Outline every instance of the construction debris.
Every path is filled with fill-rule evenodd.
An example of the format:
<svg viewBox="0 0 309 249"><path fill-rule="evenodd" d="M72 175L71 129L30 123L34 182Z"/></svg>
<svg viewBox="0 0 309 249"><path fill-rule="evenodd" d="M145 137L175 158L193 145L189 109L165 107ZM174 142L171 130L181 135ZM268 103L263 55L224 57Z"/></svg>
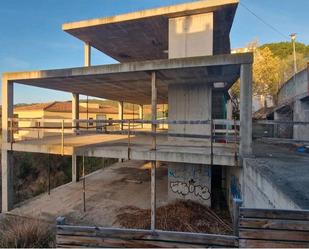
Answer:
<svg viewBox="0 0 309 249"><path fill-rule="evenodd" d="M198 203L191 201L176 201L165 206L158 207L156 211L157 212L156 221L156 228L162 230L174 231L219 234L232 234L231 222L228 213L222 215L220 212L220 216L225 216L221 218L214 211L207 207ZM150 229L150 213L151 213L150 209L143 209L132 206L127 206L119 209L119 213L116 217L115 223L118 223L125 228L146 229Z"/></svg>

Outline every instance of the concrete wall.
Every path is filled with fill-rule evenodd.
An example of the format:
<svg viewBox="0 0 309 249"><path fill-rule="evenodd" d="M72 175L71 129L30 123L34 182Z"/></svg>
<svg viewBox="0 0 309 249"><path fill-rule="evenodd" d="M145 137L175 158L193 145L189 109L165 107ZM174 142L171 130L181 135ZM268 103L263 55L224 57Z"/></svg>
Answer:
<svg viewBox="0 0 309 249"><path fill-rule="evenodd" d="M300 207L296 204L277 187L273 184L271 180L264 175L256 168L254 163L250 163L250 159L248 160L244 160L244 206L250 208L265 208L288 209L300 209Z"/></svg>
<svg viewBox="0 0 309 249"><path fill-rule="evenodd" d="M293 137L293 125L287 124L278 124L274 126L274 132L275 136L279 138L283 138L292 139ZM293 121L293 108L287 107L284 109L275 111L274 116L274 120L281 121Z"/></svg>
<svg viewBox="0 0 309 249"><path fill-rule="evenodd" d="M309 100L305 100L301 101L302 100L297 100L294 102L294 106L293 117L294 122L309 122ZM299 140L309 140L309 125L294 125L293 130L293 138Z"/></svg>
<svg viewBox="0 0 309 249"><path fill-rule="evenodd" d="M211 204L211 167L203 165L191 164L181 164L171 163L168 167L168 195L170 199L183 199L196 201L208 206L212 205Z"/></svg>
<svg viewBox="0 0 309 249"><path fill-rule="evenodd" d="M228 206L232 212L232 202L233 198L241 198L243 201L243 206L250 208L265 208L288 209L300 209L300 207L281 191L265 174L261 173L256 166L257 161L256 163L255 159L243 159L243 168L230 167L226 167L227 171L226 177L227 189L226 195L228 202Z"/></svg>
<svg viewBox="0 0 309 249"><path fill-rule="evenodd" d="M168 93L169 109L169 120L209 120L211 117L211 88L205 84L201 85L196 85L185 84L181 85L169 85ZM193 134L210 135L210 125L169 125L169 133Z"/></svg>
<svg viewBox="0 0 309 249"><path fill-rule="evenodd" d="M198 56L204 56L213 54L213 13L207 13L205 14L201 14L181 17L173 18L169 19L169 58L178 58Z"/></svg>

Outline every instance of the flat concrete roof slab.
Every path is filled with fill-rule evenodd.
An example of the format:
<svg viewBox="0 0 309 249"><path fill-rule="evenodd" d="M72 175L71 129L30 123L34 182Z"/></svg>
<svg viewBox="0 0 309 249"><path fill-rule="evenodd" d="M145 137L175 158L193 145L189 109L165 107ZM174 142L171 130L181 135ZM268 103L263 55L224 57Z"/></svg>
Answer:
<svg viewBox="0 0 309 249"><path fill-rule="evenodd" d="M81 40L88 43L93 47L105 53L118 61L122 62L146 60L159 59L164 59L168 58L168 19L176 17L212 12L215 12L215 29L214 44L219 44L223 34L224 36L228 37L239 0L206 0L165 7L164 7L108 17L63 24L63 30Z"/></svg>
<svg viewBox="0 0 309 249"><path fill-rule="evenodd" d="M57 154L72 155L73 153L80 156L84 155L92 157L126 159L128 156L128 135L91 134L83 135L64 135L64 147L62 152L61 140L61 136L52 136L40 139L17 141L11 144L3 144L2 147L9 150L27 152ZM157 151L153 151L150 137L141 135L131 137L130 158L133 160L144 160L148 161L155 160L169 162L176 162L211 165L211 151L209 141L205 140L198 141L194 140L177 141L173 140L169 141L167 137L159 136L157 139ZM213 161L215 165L236 166L235 159L235 151L234 144L226 144L214 143L213 152Z"/></svg>
<svg viewBox="0 0 309 249"><path fill-rule="evenodd" d="M168 89L168 85L173 84L209 84L217 81L227 83L226 88L220 90L226 90L239 78L240 70L240 65L244 63L252 63L253 58L251 53L243 54L209 56L175 59L158 60L139 62L132 62L119 64L52 70L25 72L7 73L3 76L10 81L17 83L50 89L75 93L101 98L138 104L150 104L151 100L151 72L155 71L157 76L158 99L158 103L167 103Z"/></svg>

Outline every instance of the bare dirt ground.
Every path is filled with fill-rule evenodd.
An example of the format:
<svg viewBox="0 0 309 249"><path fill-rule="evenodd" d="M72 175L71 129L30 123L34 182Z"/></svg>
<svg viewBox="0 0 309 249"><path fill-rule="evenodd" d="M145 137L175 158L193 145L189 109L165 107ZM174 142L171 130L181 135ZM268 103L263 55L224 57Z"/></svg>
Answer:
<svg viewBox="0 0 309 249"><path fill-rule="evenodd" d="M140 208L150 208L150 165L140 161L127 161L123 163L117 163L107 168L94 172L86 177L86 212L83 211L83 202L82 181L77 183L70 183L52 190L50 196L46 193L20 204L20 205L10 212L18 215L38 218L55 221L56 217L61 216L66 217L68 223L84 225L92 225L110 227L120 227L115 221L119 208L130 205ZM157 206L167 205L167 167L161 165L157 171Z"/></svg>

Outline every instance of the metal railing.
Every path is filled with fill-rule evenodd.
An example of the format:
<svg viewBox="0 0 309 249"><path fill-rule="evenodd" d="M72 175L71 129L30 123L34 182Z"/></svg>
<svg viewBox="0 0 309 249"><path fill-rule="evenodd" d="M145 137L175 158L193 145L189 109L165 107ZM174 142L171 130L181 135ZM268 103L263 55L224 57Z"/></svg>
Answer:
<svg viewBox="0 0 309 249"><path fill-rule="evenodd" d="M303 121L279 120L253 120L253 137L256 139L260 139L264 141L268 141L277 143L288 144L293 144L298 143L305 144L309 144L309 138L306 139L305 130L309 130L309 122ZM297 129L302 129L304 130L297 131ZM300 139L295 137L302 137ZM309 133L308 134L309 137Z"/></svg>
<svg viewBox="0 0 309 249"><path fill-rule="evenodd" d="M159 137L172 137L177 138L200 139L201 141L208 140L210 141L211 158L213 158L213 144L216 143L234 144L235 160L237 160L238 147L237 145L240 139L239 134L239 121L233 120L220 120L218 119L210 120L148 120L134 119L116 120L68 119L50 119L16 118L11 118L9 121L9 131L11 135L11 143L15 143L14 134L15 134L21 131L28 132L33 132L32 137L39 139L43 138L46 133L49 135L60 134L61 138L61 154L64 155L65 139L65 134L77 134L81 135L94 134L121 135L127 136L128 142L128 160L130 158L133 136L150 136L154 138ZM155 132L151 131L150 126L154 125L157 127L160 125L167 127L171 126L184 125L191 128L194 126L199 125L202 131L188 134L179 132L165 132L165 130L155 130ZM149 126L149 130L136 128L141 124ZM128 128L122 130L119 128L121 123ZM17 134L16 136L19 140L23 140L21 134ZM99 127L104 129L96 129ZM113 126L113 130L109 128ZM91 122L92 126L89 125Z"/></svg>

